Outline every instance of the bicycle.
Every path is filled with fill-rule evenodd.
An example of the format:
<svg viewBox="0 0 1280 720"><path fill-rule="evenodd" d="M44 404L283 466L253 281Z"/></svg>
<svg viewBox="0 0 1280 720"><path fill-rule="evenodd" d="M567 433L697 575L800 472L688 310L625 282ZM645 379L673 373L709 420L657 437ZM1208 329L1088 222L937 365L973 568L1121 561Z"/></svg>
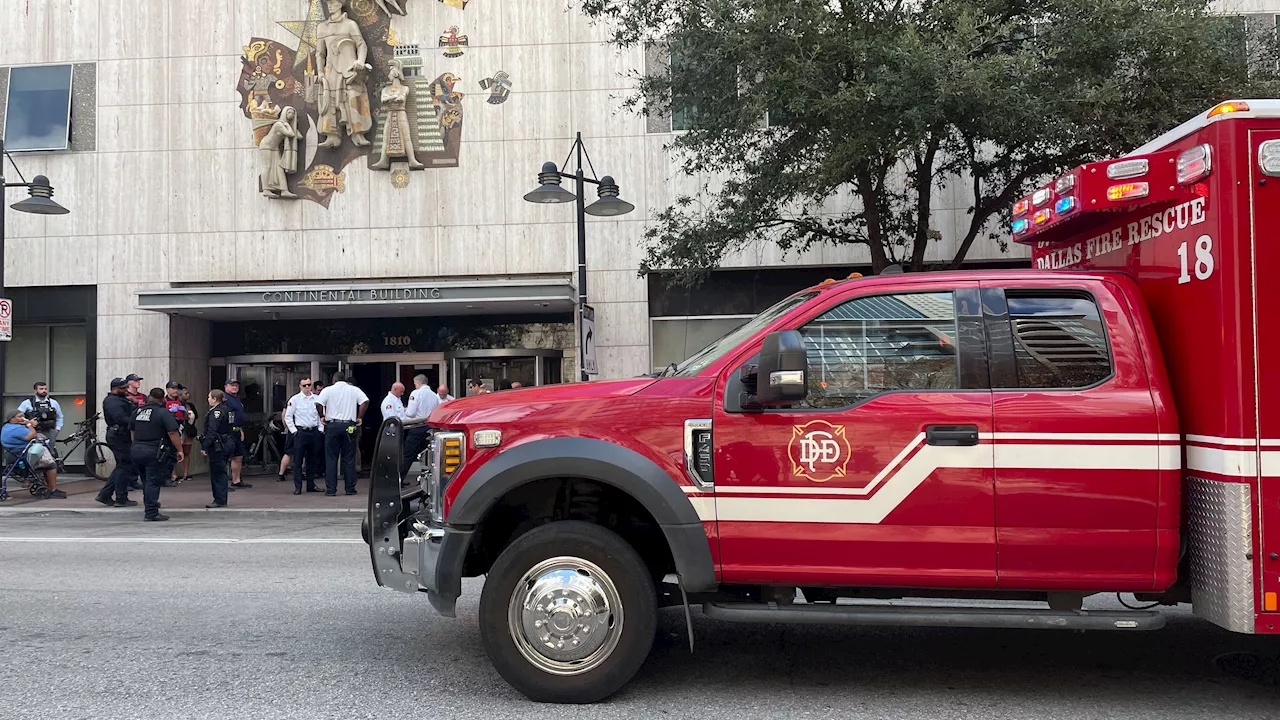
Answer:
<svg viewBox="0 0 1280 720"><path fill-rule="evenodd" d="M75 424L77 430L68 437L57 440L55 444L70 445L61 452L55 452L58 474L67 473L63 458L70 457L82 446L84 447L84 463L86 471L99 481L107 481L111 471L109 463L114 460L114 455L107 444L98 440L97 433L97 423L101 415L97 412L93 416Z"/></svg>
<svg viewBox="0 0 1280 720"><path fill-rule="evenodd" d="M242 472L255 475L277 473L282 454L274 436L284 430L279 425L278 416L274 415L260 425L257 438L243 459Z"/></svg>

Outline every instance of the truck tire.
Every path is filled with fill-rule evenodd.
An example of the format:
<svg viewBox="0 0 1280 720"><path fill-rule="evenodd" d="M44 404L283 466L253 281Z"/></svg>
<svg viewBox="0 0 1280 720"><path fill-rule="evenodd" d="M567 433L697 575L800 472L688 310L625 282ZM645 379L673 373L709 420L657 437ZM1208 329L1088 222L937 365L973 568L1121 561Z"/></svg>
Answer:
<svg viewBox="0 0 1280 720"><path fill-rule="evenodd" d="M517 538L501 553L489 572L482 593L479 614L481 640L494 667L509 684L535 702L590 703L609 697L632 678L650 653L657 626L656 595L650 571L638 553L621 537L606 528L580 521L561 521L543 525Z"/></svg>

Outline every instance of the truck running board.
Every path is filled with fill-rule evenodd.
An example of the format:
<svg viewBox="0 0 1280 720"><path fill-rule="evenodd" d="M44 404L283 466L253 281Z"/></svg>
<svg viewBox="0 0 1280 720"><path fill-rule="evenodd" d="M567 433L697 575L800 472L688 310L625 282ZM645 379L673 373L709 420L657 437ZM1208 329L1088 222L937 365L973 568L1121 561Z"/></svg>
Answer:
<svg viewBox="0 0 1280 720"><path fill-rule="evenodd" d="M703 603L703 612L709 618L732 622L909 626L983 628L1020 628L1074 630L1115 630L1134 631L1159 629L1165 625L1165 618L1160 612L1128 611L1094 611L1060 612L1044 609L862 605L788 605L741 603Z"/></svg>

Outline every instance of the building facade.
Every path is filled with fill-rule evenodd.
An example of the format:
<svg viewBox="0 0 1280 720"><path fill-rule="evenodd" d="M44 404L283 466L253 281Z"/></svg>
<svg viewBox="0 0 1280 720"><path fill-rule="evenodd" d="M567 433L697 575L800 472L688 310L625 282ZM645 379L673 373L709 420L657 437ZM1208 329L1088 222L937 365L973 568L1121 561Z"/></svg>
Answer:
<svg viewBox="0 0 1280 720"><path fill-rule="evenodd" d="M673 133L671 118L639 116L622 108L639 72L655 61L643 49L619 50L607 44L608 29L588 22L568 0L240 0L49 0L0 6L0 101L9 149L48 148L33 113L67 113L52 148L12 154L25 177L48 175L69 215L48 217L8 212L5 287L17 306L4 386L6 406L18 404L35 380L47 380L73 421L96 407L111 378L137 373L149 388L173 379L203 394L232 372L253 386L250 409L263 417L280 408L301 376L347 367L375 398L392 382L421 372L463 394L464 381L546 383L577 378L577 260L574 207L525 203L542 162L562 160L580 131L596 172L613 176L635 211L619 217L587 219L587 291L595 312L594 351L600 379L645 373L681 358L791 291L869 261L859 248L821 248L789 257L766 245L730 257L727 271L696 292L674 290L656 276L638 277L646 220L707 179L685 176L666 147ZM969 200L953 187L936 202L931 260L950 258ZM968 256L975 263L1025 263L1025 250L979 239ZM1232 10L1261 13L1276 2L1254 2Z"/></svg>

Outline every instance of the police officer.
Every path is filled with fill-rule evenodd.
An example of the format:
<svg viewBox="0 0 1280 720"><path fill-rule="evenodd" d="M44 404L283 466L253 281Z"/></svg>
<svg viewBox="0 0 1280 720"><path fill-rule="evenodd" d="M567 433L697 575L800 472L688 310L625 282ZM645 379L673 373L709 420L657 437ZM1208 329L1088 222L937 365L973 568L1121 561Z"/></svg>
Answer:
<svg viewBox="0 0 1280 720"><path fill-rule="evenodd" d="M114 378L110 384L110 391L102 403L102 412L106 425L105 443L112 449L115 461L115 467L103 489L97 495L96 500L105 505L119 507L136 506L138 502L128 499L128 492L136 474L131 455L131 427L137 406L126 395L128 383L124 378Z"/></svg>
<svg viewBox="0 0 1280 720"><path fill-rule="evenodd" d="M159 495L172 463L182 459L181 440L178 420L165 407L165 391L159 388L149 390L147 402L135 412L133 424L133 442L131 452L133 462L143 477L144 487L144 521L164 521L170 518L160 513Z"/></svg>
<svg viewBox="0 0 1280 720"><path fill-rule="evenodd" d="M48 395L48 385L44 382L36 382L33 386L34 395L21 403L18 408L28 418L35 419L35 429L49 440L49 450L54 451L53 443L63 427L64 416L59 403Z"/></svg>
<svg viewBox="0 0 1280 720"><path fill-rule="evenodd" d="M426 375L418 374L413 379L415 389L411 394L403 417L409 419L426 419L442 401L438 393L431 390ZM401 469L401 478L407 477L413 463L424 449L428 441L429 430L426 425L418 425L411 428L405 433L404 450ZM447 393L447 389L442 384L441 388Z"/></svg>
<svg viewBox="0 0 1280 720"><path fill-rule="evenodd" d="M210 410L206 417L204 432L201 438L202 452L209 460L213 502L205 506L210 509L227 507L228 491L228 469L227 464L234 441L230 415L225 403L226 397L222 390L212 389L207 398Z"/></svg>
<svg viewBox="0 0 1280 720"><path fill-rule="evenodd" d="M243 425L246 420L246 411L238 395L240 384L235 377L226 379L224 386L225 404L225 412L229 415L230 428L232 435L232 446L229 451L230 467L230 489L252 488L251 484L242 482L241 477L244 449L244 436Z"/></svg>

